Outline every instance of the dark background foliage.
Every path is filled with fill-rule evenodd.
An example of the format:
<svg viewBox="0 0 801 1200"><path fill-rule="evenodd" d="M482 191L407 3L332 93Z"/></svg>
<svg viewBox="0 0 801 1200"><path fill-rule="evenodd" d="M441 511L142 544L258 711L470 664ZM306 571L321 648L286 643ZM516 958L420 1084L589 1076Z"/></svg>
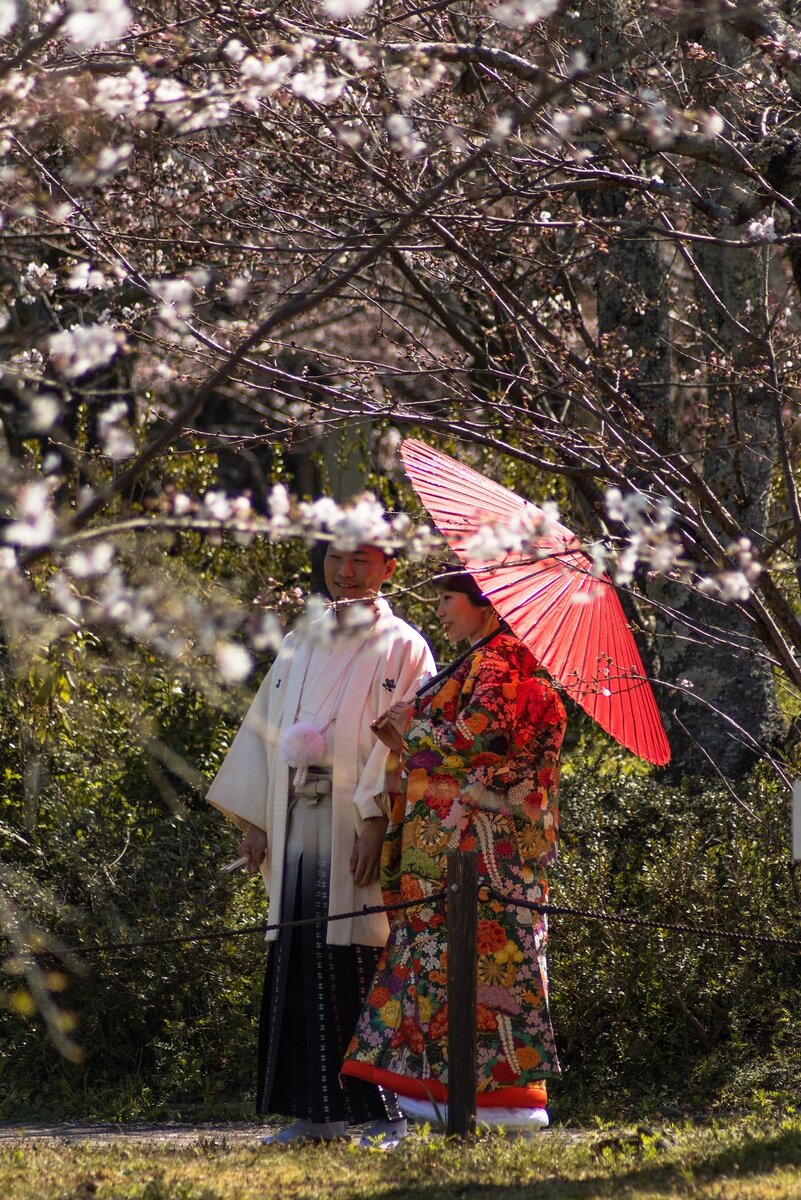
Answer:
<svg viewBox="0 0 801 1200"><path fill-rule="evenodd" d="M0 1017L0 1114L5 1117L244 1115L252 1110L256 1016L265 949L259 933L208 942L171 943L178 934L246 926L265 918L260 880L219 875L219 866L233 855L237 834L176 775L157 784L145 774L129 708L121 712L89 677L77 677L71 697L35 706L41 791L34 810L25 795L20 705L31 715L29 685L4 688L2 702L3 828L10 833L6 857L31 920L56 932L66 948L86 947L68 971L51 971L57 1004L76 1021L83 1062L69 1062L51 1045L37 1016L15 1009L13 973L5 985L6 1008ZM553 1010L565 1075L552 1089L553 1116L563 1121L649 1111L690 1111L722 1105L741 1107L793 1094L801 1061L801 1044L795 1019L801 994L797 951L750 942L749 934L793 935L798 886L788 860L783 796L763 769L736 793L688 778L682 786L667 785L612 746L590 740L577 720L564 768L561 860L553 874L552 902L580 909L622 911L647 919L738 931L743 942L560 916L553 918L550 962ZM176 679L149 677L132 708L145 704L164 739L211 776L248 697L235 691L225 713ZM123 951L124 943L163 938L165 943L139 952ZM64 723L67 708L79 709L80 721ZM119 953L93 954L100 946L120 946Z"/></svg>

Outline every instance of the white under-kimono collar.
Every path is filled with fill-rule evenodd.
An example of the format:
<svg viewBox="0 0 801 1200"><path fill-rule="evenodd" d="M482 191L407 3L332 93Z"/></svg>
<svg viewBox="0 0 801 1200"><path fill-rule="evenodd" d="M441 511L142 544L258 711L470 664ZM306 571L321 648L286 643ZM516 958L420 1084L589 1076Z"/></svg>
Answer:
<svg viewBox="0 0 801 1200"><path fill-rule="evenodd" d="M382 623L391 615L391 608L381 597L377 597L369 607L370 621L359 620L350 630L346 624L338 643L333 637L336 626L336 615L330 610L320 617L315 633L324 632L331 646L325 665L330 677L316 681L325 689L321 698L317 696L304 705L304 719L293 723L284 729L279 742L279 754L288 767L295 768L294 784L299 787L305 783L309 767L324 762L328 749L326 733L335 720L343 688L351 676L357 659L376 636ZM302 695L307 673L314 658L314 643L318 640L316 636L305 651L295 683L298 696ZM370 663L370 672L374 671L374 664Z"/></svg>

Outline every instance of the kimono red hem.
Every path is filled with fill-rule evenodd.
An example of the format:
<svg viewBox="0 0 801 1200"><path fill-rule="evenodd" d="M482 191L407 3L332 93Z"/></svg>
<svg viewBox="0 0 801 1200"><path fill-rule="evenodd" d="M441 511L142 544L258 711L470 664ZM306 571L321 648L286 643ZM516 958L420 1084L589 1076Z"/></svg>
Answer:
<svg viewBox="0 0 801 1200"><path fill-rule="evenodd" d="M407 1098L440 1103L448 1103L448 1087L436 1079L421 1080L412 1078L359 1061L349 1060L343 1065L342 1074L368 1082ZM477 1108L544 1108L547 1104L547 1090L545 1084L522 1087L504 1087L476 1096Z"/></svg>

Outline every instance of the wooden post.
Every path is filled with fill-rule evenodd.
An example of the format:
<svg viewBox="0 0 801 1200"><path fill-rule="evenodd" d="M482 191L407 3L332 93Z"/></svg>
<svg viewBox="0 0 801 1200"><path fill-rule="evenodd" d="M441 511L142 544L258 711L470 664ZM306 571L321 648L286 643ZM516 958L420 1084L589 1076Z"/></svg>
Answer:
<svg viewBox="0 0 801 1200"><path fill-rule="evenodd" d="M475 1133L476 1112L477 950L477 911L478 897L476 852L454 850L447 853L447 936L448 954L447 977L448 1029L448 1134L463 1138Z"/></svg>

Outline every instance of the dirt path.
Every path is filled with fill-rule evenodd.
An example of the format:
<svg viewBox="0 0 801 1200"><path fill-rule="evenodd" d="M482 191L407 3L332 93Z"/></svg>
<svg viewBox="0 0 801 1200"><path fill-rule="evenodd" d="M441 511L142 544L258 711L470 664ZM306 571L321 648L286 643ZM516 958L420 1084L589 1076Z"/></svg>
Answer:
<svg viewBox="0 0 801 1200"><path fill-rule="evenodd" d="M116 1142L162 1144L166 1146L185 1147L200 1143L218 1143L221 1147L235 1145L258 1145L261 1138L276 1131L280 1126L251 1122L182 1124L178 1123L129 1123L123 1124L60 1122L0 1122L0 1146L18 1142L86 1142L96 1146ZM580 1131L559 1129L560 1136L575 1140L581 1136ZM352 1140L357 1142L366 1126L358 1126L353 1128ZM550 1131L544 1130L542 1136L548 1136Z"/></svg>
<svg viewBox="0 0 801 1200"><path fill-rule="evenodd" d="M160 1143L182 1147L200 1142L212 1142L232 1144L249 1143L257 1144L260 1138L272 1132L278 1127L252 1123L159 1124L145 1123L107 1124L102 1123L44 1122L0 1122L0 1145L20 1141L60 1141L102 1144L114 1141Z"/></svg>

